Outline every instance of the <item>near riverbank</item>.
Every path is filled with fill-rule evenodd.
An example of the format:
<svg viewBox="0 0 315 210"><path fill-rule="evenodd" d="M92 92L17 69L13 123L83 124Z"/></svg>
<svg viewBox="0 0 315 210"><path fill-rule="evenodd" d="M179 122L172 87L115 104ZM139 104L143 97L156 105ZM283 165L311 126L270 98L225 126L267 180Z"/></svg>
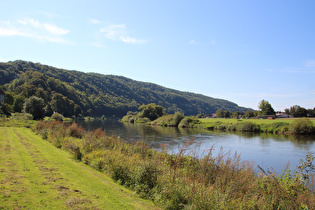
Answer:
<svg viewBox="0 0 315 210"><path fill-rule="evenodd" d="M152 202L141 199L131 191L116 183L109 177L74 159L68 152L58 149L48 142L26 128L10 127L0 127L0 209L154 209L156 208ZM8 125L13 125L12 122Z"/></svg>

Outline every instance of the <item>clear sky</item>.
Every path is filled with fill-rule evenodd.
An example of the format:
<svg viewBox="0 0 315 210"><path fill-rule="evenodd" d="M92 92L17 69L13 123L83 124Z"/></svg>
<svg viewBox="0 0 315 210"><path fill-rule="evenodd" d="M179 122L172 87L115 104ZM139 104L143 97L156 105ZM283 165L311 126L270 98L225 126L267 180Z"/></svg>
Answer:
<svg viewBox="0 0 315 210"><path fill-rule="evenodd" d="M169 88L203 94L208 96L229 100L243 106L257 109L259 101L263 99L269 101L275 110L281 111L294 105L310 108L315 108L315 0L61 0L48 1L40 0L0 0L0 62L14 61L18 59L35 62L66 69L124 76L135 80L155 83Z"/></svg>

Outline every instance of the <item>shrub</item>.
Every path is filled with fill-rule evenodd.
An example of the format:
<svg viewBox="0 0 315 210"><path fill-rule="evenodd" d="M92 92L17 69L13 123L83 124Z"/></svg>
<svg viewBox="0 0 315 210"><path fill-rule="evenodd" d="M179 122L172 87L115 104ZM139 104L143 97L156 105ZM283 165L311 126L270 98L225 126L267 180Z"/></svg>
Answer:
<svg viewBox="0 0 315 210"><path fill-rule="evenodd" d="M33 120L33 115L29 113L14 113L11 118L11 119L18 120Z"/></svg>
<svg viewBox="0 0 315 210"><path fill-rule="evenodd" d="M294 134L310 134L314 133L314 127L312 121L309 119L305 118L303 119L297 119L295 120L290 124L289 131Z"/></svg>
<svg viewBox="0 0 315 210"><path fill-rule="evenodd" d="M84 129L76 124L77 123L72 123L68 128L68 130L69 136L77 138L82 138L82 137L84 134Z"/></svg>
<svg viewBox="0 0 315 210"><path fill-rule="evenodd" d="M64 117L62 114L56 112L50 117L54 120L59 121L63 121Z"/></svg>
<svg viewBox="0 0 315 210"><path fill-rule="evenodd" d="M247 132L259 132L260 130L259 125L256 124L252 122L241 122L243 123L238 123L237 125L237 129L238 131Z"/></svg>
<svg viewBox="0 0 315 210"><path fill-rule="evenodd" d="M180 122L178 126L179 127L186 128L190 128L195 127L193 126L200 123L200 122L197 118L193 117L184 117Z"/></svg>

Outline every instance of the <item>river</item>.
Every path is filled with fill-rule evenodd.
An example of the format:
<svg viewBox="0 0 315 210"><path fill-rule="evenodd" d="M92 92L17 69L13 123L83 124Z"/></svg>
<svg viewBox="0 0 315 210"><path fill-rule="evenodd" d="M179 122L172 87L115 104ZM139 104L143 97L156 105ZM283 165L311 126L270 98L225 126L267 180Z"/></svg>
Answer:
<svg viewBox="0 0 315 210"><path fill-rule="evenodd" d="M101 127L107 134L122 138L126 141L138 141L136 140L146 141L149 145L157 150L161 150L163 145L167 145L169 153L178 153L184 141L193 139L194 143L191 145L190 150L186 151L186 155L192 153L201 158L208 150L212 148L213 156L216 156L221 149L225 153L229 152L231 157L236 152L241 155L241 160L246 161L250 161L264 169L280 173L288 163L291 170L295 170L296 166L299 165L299 160L304 159L307 152L315 152L315 136L302 136L267 134L263 133L259 134L245 133L218 132L196 129L183 129L155 126L151 126L140 124L121 123L116 119L106 119L108 120L83 121L79 121L78 124L87 130L94 130Z"/></svg>

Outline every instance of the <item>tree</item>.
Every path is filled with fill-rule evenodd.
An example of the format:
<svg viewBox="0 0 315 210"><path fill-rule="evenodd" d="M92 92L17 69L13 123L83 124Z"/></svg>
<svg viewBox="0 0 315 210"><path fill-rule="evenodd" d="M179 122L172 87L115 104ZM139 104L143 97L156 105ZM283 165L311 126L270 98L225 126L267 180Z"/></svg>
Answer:
<svg viewBox="0 0 315 210"><path fill-rule="evenodd" d="M308 113L308 112L305 108L298 106L300 105L295 105L291 107L290 108L290 115L292 115L294 117L306 117Z"/></svg>
<svg viewBox="0 0 315 210"><path fill-rule="evenodd" d="M255 115L254 111L249 110L247 111L246 112L243 117L246 118L250 118L255 117Z"/></svg>
<svg viewBox="0 0 315 210"><path fill-rule="evenodd" d="M52 96L51 107L52 105L52 110L61 114L66 117L70 117L74 115L74 112L75 106L74 102L61 94L57 93L56 93ZM80 114L79 112L78 114Z"/></svg>
<svg viewBox="0 0 315 210"><path fill-rule="evenodd" d="M236 119L238 119L240 114L242 114L238 111L234 112L233 111L232 117Z"/></svg>
<svg viewBox="0 0 315 210"><path fill-rule="evenodd" d="M216 118L224 118L224 112L223 111L219 109L220 110L217 110L215 114L216 116Z"/></svg>
<svg viewBox="0 0 315 210"><path fill-rule="evenodd" d="M223 111L224 115L224 118L230 118L231 116L231 112L229 111Z"/></svg>
<svg viewBox="0 0 315 210"><path fill-rule="evenodd" d="M140 111L141 109L141 117L144 118L148 118L152 121L164 115L165 114L164 109L162 106L158 105L154 104L156 103L150 103L152 104L145 105L141 105L139 108Z"/></svg>
<svg viewBox="0 0 315 210"><path fill-rule="evenodd" d="M215 114L216 114L216 118L230 118L231 114L231 113L232 112L228 111L217 110Z"/></svg>
<svg viewBox="0 0 315 210"><path fill-rule="evenodd" d="M25 102L25 97L21 95L19 95L15 97L13 105L14 112L21 112L23 108L23 106Z"/></svg>
<svg viewBox="0 0 315 210"><path fill-rule="evenodd" d="M261 113L261 115L274 115L275 113L275 112L271 105L268 101L264 100L260 101L260 102L258 107Z"/></svg>
<svg viewBox="0 0 315 210"><path fill-rule="evenodd" d="M313 109L307 109L308 113L308 116L311 117L315 117L315 108Z"/></svg>
<svg viewBox="0 0 315 210"><path fill-rule="evenodd" d="M39 120L44 118L45 113L45 109L44 109L46 105L45 104L43 99L35 96L32 96L25 101L23 110L25 113L29 113L33 115L34 119L35 120Z"/></svg>

